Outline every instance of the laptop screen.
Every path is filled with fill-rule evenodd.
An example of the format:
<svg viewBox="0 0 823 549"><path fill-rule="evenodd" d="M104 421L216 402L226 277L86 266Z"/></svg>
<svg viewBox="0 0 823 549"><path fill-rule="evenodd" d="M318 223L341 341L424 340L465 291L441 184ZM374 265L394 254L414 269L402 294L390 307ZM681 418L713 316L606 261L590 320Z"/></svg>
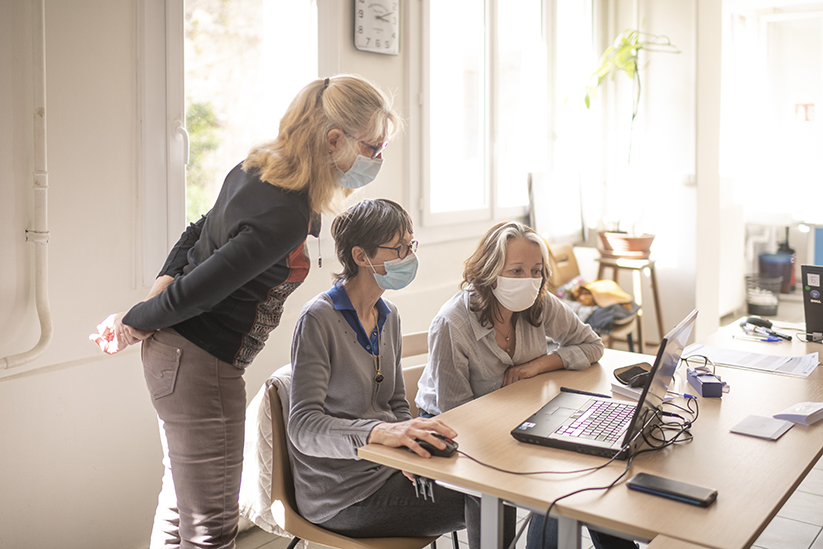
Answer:
<svg viewBox="0 0 823 549"><path fill-rule="evenodd" d="M665 336L661 344L655 361L650 374L650 379L645 386L636 411L626 434L625 442L629 442L644 425L646 421L655 411L661 407L691 332L698 311L694 309L691 313Z"/></svg>

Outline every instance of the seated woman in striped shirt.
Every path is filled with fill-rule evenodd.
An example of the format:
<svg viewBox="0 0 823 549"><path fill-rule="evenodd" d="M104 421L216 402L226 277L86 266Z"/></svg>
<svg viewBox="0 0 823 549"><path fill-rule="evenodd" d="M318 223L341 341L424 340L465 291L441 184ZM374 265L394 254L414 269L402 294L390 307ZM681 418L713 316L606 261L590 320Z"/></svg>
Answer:
<svg viewBox="0 0 823 549"><path fill-rule="evenodd" d="M590 327L584 324L556 297L548 291L549 269L548 250L543 239L527 226L514 221L497 224L488 231L466 263L460 291L443 306L432 322L429 331L429 360L420 380L416 402L422 416L432 417L519 380L558 369L583 370L601 358L605 349L600 339ZM546 525L547 535L542 544L543 517L535 515L530 526L528 549L556 548L557 520L551 519ZM592 532L592 540L598 548L636 547L632 542ZM548 352L547 337L560 345Z"/></svg>

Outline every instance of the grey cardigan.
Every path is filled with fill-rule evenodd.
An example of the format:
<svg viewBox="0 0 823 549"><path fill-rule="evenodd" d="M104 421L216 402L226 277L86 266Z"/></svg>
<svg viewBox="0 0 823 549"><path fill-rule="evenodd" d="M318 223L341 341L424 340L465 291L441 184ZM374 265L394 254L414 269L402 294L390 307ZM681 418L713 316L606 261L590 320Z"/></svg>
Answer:
<svg viewBox="0 0 823 549"><path fill-rule="evenodd" d="M564 369L583 370L601 358L604 351L602 341L588 325L584 324L557 298L550 294L546 295L541 326L536 327L521 318L516 325L516 352L512 358L495 343L494 328L481 326L478 315L469 310L469 290L462 290L445 303L432 322L429 331L429 359L419 382L416 403L419 408L433 414L439 414L502 387L505 372L510 366L523 364L547 354L547 336L561 345L554 353L561 357Z"/></svg>
<svg viewBox="0 0 823 549"><path fill-rule="evenodd" d="M342 510L366 498L379 489L396 470L358 459L357 449L364 445L373 427L381 422L395 422L411 419L400 363L402 339L399 315L395 306L386 301L390 311L380 336L381 372L386 378L379 385L375 381L375 371L372 355L359 344L355 333L324 292L305 305L297 322L293 339L291 359L293 367L288 430L297 504L302 516L313 523L325 522Z"/></svg>

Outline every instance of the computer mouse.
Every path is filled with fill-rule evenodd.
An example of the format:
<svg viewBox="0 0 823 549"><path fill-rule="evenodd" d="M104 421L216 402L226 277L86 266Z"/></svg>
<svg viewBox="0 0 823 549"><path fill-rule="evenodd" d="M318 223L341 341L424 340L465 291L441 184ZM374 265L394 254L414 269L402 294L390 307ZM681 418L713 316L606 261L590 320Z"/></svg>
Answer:
<svg viewBox="0 0 823 549"><path fill-rule="evenodd" d="M747 323L762 327L768 329L772 328L772 322L768 319L757 316L748 316L745 321Z"/></svg>
<svg viewBox="0 0 823 549"><path fill-rule="evenodd" d="M422 447L428 451L432 456L447 457L454 455L459 445L454 441L438 433L432 433L435 437L440 439L446 444L445 448L441 450L425 440L416 439L416 442Z"/></svg>

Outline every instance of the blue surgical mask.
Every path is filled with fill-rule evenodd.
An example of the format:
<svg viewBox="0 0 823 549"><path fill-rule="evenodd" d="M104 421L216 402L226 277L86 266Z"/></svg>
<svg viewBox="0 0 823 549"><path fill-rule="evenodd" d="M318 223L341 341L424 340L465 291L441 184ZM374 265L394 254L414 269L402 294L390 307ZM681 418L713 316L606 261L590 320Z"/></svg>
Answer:
<svg viewBox="0 0 823 549"><path fill-rule="evenodd" d="M386 271L385 276L374 271L374 276L379 287L385 290L399 290L409 285L415 279L419 264L416 254L412 252L404 258L386 261L382 265ZM375 266L366 258L373 270Z"/></svg>
<svg viewBox="0 0 823 549"><path fill-rule="evenodd" d="M350 189L357 189L366 185L373 181L380 169L382 164L382 158L375 158L371 159L359 154L350 169L345 173L337 167L338 184L343 187Z"/></svg>

